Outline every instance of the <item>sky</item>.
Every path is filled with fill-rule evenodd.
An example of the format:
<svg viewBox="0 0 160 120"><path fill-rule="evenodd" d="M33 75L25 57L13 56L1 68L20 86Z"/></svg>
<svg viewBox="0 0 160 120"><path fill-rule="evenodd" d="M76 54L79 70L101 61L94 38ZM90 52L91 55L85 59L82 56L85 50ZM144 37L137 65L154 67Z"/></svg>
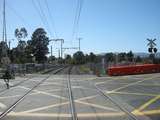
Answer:
<svg viewBox="0 0 160 120"><path fill-rule="evenodd" d="M88 53L93 52L97 54L101 53L112 52L127 52L131 50L134 52L147 52L147 38L153 39L155 38L157 39L156 43L159 51L160 45L160 0L83 0L82 10L79 21L78 30L76 38L82 38L81 43L81 49L84 53ZM31 39L31 36L35 29L40 27L44 28L48 35L50 39L62 38L65 40L64 47L78 47L78 40L73 38L72 34L73 32L73 25L76 13L77 0L46 0L51 13L52 18L51 18L44 0L26 0L6 0L6 11L7 29L7 33L8 39L15 39L15 40L11 42L11 46L14 47L18 44L14 36L14 29L24 27L28 30L28 38L26 39ZM53 53L56 57L60 46L60 42L51 42L49 46L53 45ZM2 6L3 0L0 0L0 36L2 36ZM34 4L35 3L38 9L39 2L41 6L45 17L41 20L40 16ZM76 50L67 50L63 53L68 54L76 52Z"/></svg>

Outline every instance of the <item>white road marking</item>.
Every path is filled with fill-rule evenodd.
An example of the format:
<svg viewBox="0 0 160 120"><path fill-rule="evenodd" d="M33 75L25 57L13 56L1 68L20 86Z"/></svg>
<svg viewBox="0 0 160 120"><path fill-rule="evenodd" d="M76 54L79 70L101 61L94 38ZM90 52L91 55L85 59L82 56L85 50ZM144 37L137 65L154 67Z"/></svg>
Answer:
<svg viewBox="0 0 160 120"><path fill-rule="evenodd" d="M52 94L45 92L37 90L32 90L35 92L40 93L46 95L52 96L53 97L62 99L66 100L67 98L60 96ZM29 90L31 89L23 86L18 86L21 88Z"/></svg>
<svg viewBox="0 0 160 120"><path fill-rule="evenodd" d="M59 106L65 105L69 103L70 102L65 102L63 103L55 104L47 106L42 107L29 110L24 111L22 112L17 112L19 113L23 113L21 114L34 112L47 109Z"/></svg>
<svg viewBox="0 0 160 120"><path fill-rule="evenodd" d="M5 104L1 103L0 104L0 108L6 108L7 106Z"/></svg>
<svg viewBox="0 0 160 120"><path fill-rule="evenodd" d="M90 103L84 102L77 100L75 100L76 103L80 103L86 105L92 106L93 107L102 109L107 110L114 111L118 111L118 110L110 107L106 107L105 105L105 107L100 105Z"/></svg>
<svg viewBox="0 0 160 120"><path fill-rule="evenodd" d="M24 117L53 117L51 118L58 117L66 117L64 118L68 117L71 117L71 114L66 114L62 113L64 114L52 113L9 113L8 116ZM76 115L80 118L83 118L81 117L86 118L91 118L99 116L100 117L114 117L125 116L125 113L121 112L114 112L110 113L112 112L108 112L106 113L79 113Z"/></svg>

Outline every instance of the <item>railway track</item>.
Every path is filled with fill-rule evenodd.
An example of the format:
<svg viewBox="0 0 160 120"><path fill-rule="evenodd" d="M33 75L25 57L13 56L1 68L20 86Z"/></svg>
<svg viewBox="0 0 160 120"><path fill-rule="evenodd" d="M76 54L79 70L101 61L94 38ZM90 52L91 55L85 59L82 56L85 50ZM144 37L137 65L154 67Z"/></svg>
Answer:
<svg viewBox="0 0 160 120"><path fill-rule="evenodd" d="M83 97L87 97L86 93L85 93L84 89L80 88L81 94L82 92ZM77 67L76 66L74 72L79 75L80 75L80 73ZM96 109L92 106L89 107L93 110L93 111L95 115L97 114ZM81 86L79 82L80 81L75 80L77 85L77 86ZM86 99L87 103L92 104L89 100ZM100 120L100 117L98 116L95 117L97 118L95 119Z"/></svg>
<svg viewBox="0 0 160 120"><path fill-rule="evenodd" d="M29 81L29 80L34 78L35 77L37 76L33 76L31 77L30 77L17 83L10 86L10 88L16 87L17 86L27 81ZM2 90L1 89L0 94L8 90L7 88Z"/></svg>
<svg viewBox="0 0 160 120"><path fill-rule="evenodd" d="M30 77L17 83L10 86L10 88L12 88L22 84L23 83L30 80L31 79L32 79L38 75L36 75L31 77ZM49 72L52 72L52 74L56 74L60 72L67 67L65 66L61 67L59 67ZM6 89L2 89L0 92L0 94L8 90L7 87ZM47 73L42 73L45 74Z"/></svg>
<svg viewBox="0 0 160 120"><path fill-rule="evenodd" d="M70 103L71 115L71 119L74 120L78 120L78 119L75 107L74 99L72 90L71 83L70 79L72 79L70 77L71 71L73 67L74 66L70 66L69 70L68 71L68 79L67 84L69 96Z"/></svg>
<svg viewBox="0 0 160 120"><path fill-rule="evenodd" d="M70 113L71 117L71 120L77 120L79 119L77 114L75 104L74 95L71 83L71 75L72 71L76 72L76 68L75 68L72 66L67 66L68 73L66 78L66 82L68 98L70 107L69 108ZM0 114L0 119L4 118L7 114L11 111L22 101L35 89L41 84L47 80L51 75L50 74L46 76L44 76L46 77L36 83L36 85L35 85L26 92L15 102L6 109L5 109L3 113ZM100 88L97 87L99 86L93 86L93 87L97 93L97 94L102 96L104 98L111 101L114 104L123 112L130 118L132 118L134 120L138 120L138 118L133 114L123 107L112 98L104 93ZM97 120L100 120L101 119L99 115L96 116L97 112L96 114L96 110L95 108L91 106L91 108L95 115ZM82 89L80 89L81 92L84 97L88 97L87 96L84 90ZM64 68L60 70L56 70L58 71L54 73L56 74L61 71L63 71ZM61 109L63 108L59 108L58 114L61 114ZM79 81L76 81L78 86L80 86L80 85ZM93 104L89 101L87 101L87 102ZM63 87L60 89L63 90ZM62 102L60 99L60 103ZM61 115L57 116L60 117L60 116ZM65 85L65 80L64 83Z"/></svg>
<svg viewBox="0 0 160 120"><path fill-rule="evenodd" d="M111 97L103 92L102 90L95 85L95 87L97 90L97 91L99 94L100 95L106 99L108 99L122 111L127 115L133 119L134 120L140 120L136 117L138 116L136 116L129 111L125 108L123 108L125 107L120 104L122 103L119 103Z"/></svg>
<svg viewBox="0 0 160 120"><path fill-rule="evenodd" d="M13 108L17 106L15 105L17 105L30 93L36 88L50 77L50 75L48 76L43 79L29 90L21 97L9 107L3 111L0 115L0 119L4 118L10 111L12 111Z"/></svg>
<svg viewBox="0 0 160 120"><path fill-rule="evenodd" d="M136 116L129 111L127 109L120 105L121 104L116 102L118 101L116 101L111 97L107 95L99 88L95 85L94 89L96 90L99 95L108 100L109 100L115 105L128 116L132 119L135 120L140 120L136 117L138 116ZM86 96L84 91L85 90L81 89L80 90L83 96ZM96 115L96 109L95 111L94 107L91 106L91 108ZM78 86L80 86L79 82L77 81L76 81ZM77 72L78 73L77 69L76 68L74 72ZM101 119L97 116L96 120L97 118L98 120ZM90 103L88 100L86 101L89 103Z"/></svg>

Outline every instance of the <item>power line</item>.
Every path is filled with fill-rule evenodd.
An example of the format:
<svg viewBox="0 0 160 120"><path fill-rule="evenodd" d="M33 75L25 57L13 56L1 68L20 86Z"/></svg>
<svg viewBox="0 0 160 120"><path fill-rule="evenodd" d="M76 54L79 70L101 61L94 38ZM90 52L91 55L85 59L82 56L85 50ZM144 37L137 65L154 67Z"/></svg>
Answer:
<svg viewBox="0 0 160 120"><path fill-rule="evenodd" d="M77 37L79 24L80 17L83 5L83 0L78 0L77 2L76 13L73 25L73 30L72 37L74 40L74 37Z"/></svg>
<svg viewBox="0 0 160 120"><path fill-rule="evenodd" d="M6 5L11 11L12 12L25 24L30 28L31 28L31 25L18 13L11 5L7 3Z"/></svg>
<svg viewBox="0 0 160 120"><path fill-rule="evenodd" d="M47 8L49 15L50 21L51 19L52 26L54 30L55 37L58 38L57 31L56 32L55 22L53 18L53 15L51 13L47 0L43 0L45 1L45 4ZM52 12L53 14L53 11Z"/></svg>
<svg viewBox="0 0 160 120"><path fill-rule="evenodd" d="M37 6L34 0L32 0L32 3L34 8L34 7L38 14L43 25L46 26L46 29L50 32L51 35L51 33L50 30L48 30L47 25L43 15L42 15L41 10L40 10L41 8L40 8L40 5L39 8ZM38 0L39 1L39 0ZM40 9L39 9L40 8Z"/></svg>
<svg viewBox="0 0 160 120"><path fill-rule="evenodd" d="M74 22L73 20L73 25L72 38L73 40L75 33L75 29L77 18L79 6L79 0L77 2L77 4L75 13Z"/></svg>
<svg viewBox="0 0 160 120"><path fill-rule="evenodd" d="M47 26L50 33L51 34L52 33L50 27L46 16L43 10L41 5L40 0L36 0L38 3L40 10L41 14L44 18L44 19L46 22L46 26Z"/></svg>

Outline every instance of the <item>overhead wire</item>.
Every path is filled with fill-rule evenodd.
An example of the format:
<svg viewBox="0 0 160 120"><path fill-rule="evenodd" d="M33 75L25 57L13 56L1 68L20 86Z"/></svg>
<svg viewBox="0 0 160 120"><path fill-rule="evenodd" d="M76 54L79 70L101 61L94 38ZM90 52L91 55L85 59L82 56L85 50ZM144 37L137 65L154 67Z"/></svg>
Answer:
<svg viewBox="0 0 160 120"><path fill-rule="evenodd" d="M24 19L22 15L19 14L16 10L17 9L15 9L9 4L7 3L9 2L6 2L6 6L10 9L10 11L16 15L19 19L20 21L21 19L22 23L26 25L30 28L31 28L31 25Z"/></svg>
<svg viewBox="0 0 160 120"><path fill-rule="evenodd" d="M79 0L77 0L77 7L76 5L75 15L73 23L73 27L72 36L72 40L74 38L75 30L75 29L77 18L79 6Z"/></svg>
<svg viewBox="0 0 160 120"><path fill-rule="evenodd" d="M58 38L57 31L55 25L55 21L52 14L53 12L52 10L52 13L51 13L48 2L47 0L43 0L45 1L45 5L46 5L49 16L52 26L52 27L54 31L54 35L57 39Z"/></svg>
<svg viewBox="0 0 160 120"><path fill-rule="evenodd" d="M49 23L48 24L48 20L43 10L41 5L40 0L36 0L38 3L40 10L42 16L43 16L46 23L47 28L48 26L48 30L50 34L51 36L52 34Z"/></svg>
<svg viewBox="0 0 160 120"><path fill-rule="evenodd" d="M48 24L47 19L45 21L45 15L44 14L40 3L39 0L36 0L36 1L32 0L33 7L34 7L38 14L42 23L46 28L47 30L50 34L51 36L51 32ZM38 1L38 6L36 4L37 1ZM39 9L38 7L39 6Z"/></svg>
<svg viewBox="0 0 160 120"><path fill-rule="evenodd" d="M76 12L74 20L73 27L72 38L73 40L77 37L78 33L79 23L82 9L83 5L84 0L83 2L83 0L78 0L77 3Z"/></svg>

